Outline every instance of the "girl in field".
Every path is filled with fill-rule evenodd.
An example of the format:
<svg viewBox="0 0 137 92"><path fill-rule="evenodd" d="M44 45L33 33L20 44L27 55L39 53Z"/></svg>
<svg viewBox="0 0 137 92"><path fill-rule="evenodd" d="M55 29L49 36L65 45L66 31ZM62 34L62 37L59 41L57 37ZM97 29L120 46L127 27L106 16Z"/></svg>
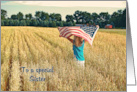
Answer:
<svg viewBox="0 0 137 92"><path fill-rule="evenodd" d="M86 41L86 40L80 37L76 36L74 36L74 39L68 38L67 38L73 45L73 49L74 57L73 55L74 59L78 65L84 67L85 65L84 51L84 45ZM88 22L86 26L89 27L89 26ZM96 27L99 27L99 25L96 25ZM60 37L62 37L61 34Z"/></svg>
<svg viewBox="0 0 137 92"><path fill-rule="evenodd" d="M79 66L80 66L84 67L85 65L84 51L83 53L84 49L84 45L85 41L83 38L76 36L74 36L74 40L70 38L66 38L73 44L73 48L74 56L73 55L74 59L78 65ZM60 37L61 37L61 36L60 35Z"/></svg>

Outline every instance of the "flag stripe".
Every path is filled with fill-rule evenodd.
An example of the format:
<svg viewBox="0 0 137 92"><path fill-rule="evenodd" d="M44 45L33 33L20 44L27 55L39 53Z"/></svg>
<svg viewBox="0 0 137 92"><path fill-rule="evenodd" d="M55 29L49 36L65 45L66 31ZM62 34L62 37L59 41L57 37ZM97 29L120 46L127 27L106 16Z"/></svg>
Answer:
<svg viewBox="0 0 137 92"><path fill-rule="evenodd" d="M81 30L70 30L66 32L61 36L65 36L69 33L73 33L71 34L76 33L77 33L82 35L88 39L92 40L90 36L85 33L84 34L79 31Z"/></svg>
<svg viewBox="0 0 137 92"><path fill-rule="evenodd" d="M60 33L60 35L67 38L68 37L69 37L73 35L83 38L90 43L91 46L93 41L93 40L99 28L93 27L95 26L89 27L81 27L80 29L80 26L76 27L78 26L74 27L58 27L58 29Z"/></svg>
<svg viewBox="0 0 137 92"><path fill-rule="evenodd" d="M72 32L72 33L76 31L77 32L82 33L80 34L84 35L90 39L91 39L90 35L84 32L83 30L79 29L66 29L68 30L64 30L62 34L61 32L61 35L64 35L68 32Z"/></svg>
<svg viewBox="0 0 137 92"><path fill-rule="evenodd" d="M72 28L66 28L64 29L60 32L60 34L64 34L64 32L65 32L72 29ZM79 29L77 28L73 28L75 30Z"/></svg>
<svg viewBox="0 0 137 92"><path fill-rule="evenodd" d="M82 35L75 32L73 33L72 34L73 35L78 36L85 39L87 41L91 44L92 44L92 40L87 39L86 37ZM69 33L68 36L64 36L65 37L69 37L69 35L71 35L71 33Z"/></svg>
<svg viewBox="0 0 137 92"><path fill-rule="evenodd" d="M72 27L74 28L66 28L61 30L63 31L59 32L62 34L67 31L72 29L77 30L81 28L76 28Z"/></svg>

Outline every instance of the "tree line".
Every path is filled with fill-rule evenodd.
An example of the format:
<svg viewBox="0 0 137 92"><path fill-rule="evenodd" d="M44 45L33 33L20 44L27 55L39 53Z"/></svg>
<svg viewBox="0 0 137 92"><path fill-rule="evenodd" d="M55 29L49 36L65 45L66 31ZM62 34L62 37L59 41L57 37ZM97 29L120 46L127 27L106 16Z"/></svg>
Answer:
<svg viewBox="0 0 137 92"><path fill-rule="evenodd" d="M24 15L22 12L18 12L17 14L14 14L7 18L7 11L3 9L1 9L1 25L4 26L36 26L49 27L53 27L62 26L60 27L67 26L75 26L77 24L84 24L89 23L91 25L96 24L100 26L103 29L106 24L110 24L113 25L113 28L126 28L126 9L122 10L119 10L115 12L111 15L107 12L102 12L98 14L96 13L92 13L92 14L88 12L84 11L78 11L80 10L75 11L73 15L66 15L66 21L62 20L62 18L61 14L57 13L53 13L49 14L47 12L41 11L36 11L34 17L33 17L31 13L27 14Z"/></svg>

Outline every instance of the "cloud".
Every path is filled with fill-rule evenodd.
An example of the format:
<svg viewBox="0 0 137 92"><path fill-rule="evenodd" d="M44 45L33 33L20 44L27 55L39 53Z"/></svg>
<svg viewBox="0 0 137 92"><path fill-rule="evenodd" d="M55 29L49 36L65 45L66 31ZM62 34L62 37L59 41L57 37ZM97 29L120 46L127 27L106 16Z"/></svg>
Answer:
<svg viewBox="0 0 137 92"><path fill-rule="evenodd" d="M79 6L86 7L110 7L121 8L119 7L124 8L126 7L126 1L9 1L11 2L2 3L2 5L26 5L41 6L49 6L64 7L75 7Z"/></svg>
<svg viewBox="0 0 137 92"><path fill-rule="evenodd" d="M1 5L14 5L16 4L12 1L8 2L1 1Z"/></svg>

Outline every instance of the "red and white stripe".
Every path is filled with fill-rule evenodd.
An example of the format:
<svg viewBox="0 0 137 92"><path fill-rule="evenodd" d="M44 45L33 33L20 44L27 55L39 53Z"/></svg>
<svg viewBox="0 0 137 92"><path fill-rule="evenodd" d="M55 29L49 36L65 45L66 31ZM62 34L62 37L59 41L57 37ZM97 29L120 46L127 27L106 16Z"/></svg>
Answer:
<svg viewBox="0 0 137 92"><path fill-rule="evenodd" d="M92 45L93 37L92 39L90 35L86 33L81 29L80 29L79 25L78 27L74 26L76 27L58 27L58 29L60 33L60 35L66 38L72 36L73 35L83 38L87 41L88 41L90 45Z"/></svg>

